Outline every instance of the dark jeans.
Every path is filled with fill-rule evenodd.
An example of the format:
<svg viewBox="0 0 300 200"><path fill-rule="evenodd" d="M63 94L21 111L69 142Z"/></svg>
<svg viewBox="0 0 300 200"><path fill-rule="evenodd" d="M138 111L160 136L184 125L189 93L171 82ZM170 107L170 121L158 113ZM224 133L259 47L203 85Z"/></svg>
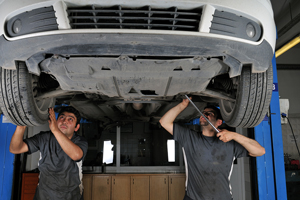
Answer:
<svg viewBox="0 0 300 200"><path fill-rule="evenodd" d="M193 200L191 198L186 195L188 194L185 194L185 196L183 200ZM233 200L233 199L232 198L232 200Z"/></svg>
<svg viewBox="0 0 300 200"><path fill-rule="evenodd" d="M186 193L183 200L193 200L191 198L187 196L187 195Z"/></svg>

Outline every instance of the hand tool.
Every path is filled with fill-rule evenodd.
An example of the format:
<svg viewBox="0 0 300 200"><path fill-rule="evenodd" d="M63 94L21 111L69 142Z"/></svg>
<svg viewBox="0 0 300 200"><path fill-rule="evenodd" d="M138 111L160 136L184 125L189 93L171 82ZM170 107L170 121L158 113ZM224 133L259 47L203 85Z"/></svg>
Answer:
<svg viewBox="0 0 300 200"><path fill-rule="evenodd" d="M187 95L185 95L185 96L196 109L204 118L215 130L218 134L220 131L209 121L206 117L197 107Z"/></svg>

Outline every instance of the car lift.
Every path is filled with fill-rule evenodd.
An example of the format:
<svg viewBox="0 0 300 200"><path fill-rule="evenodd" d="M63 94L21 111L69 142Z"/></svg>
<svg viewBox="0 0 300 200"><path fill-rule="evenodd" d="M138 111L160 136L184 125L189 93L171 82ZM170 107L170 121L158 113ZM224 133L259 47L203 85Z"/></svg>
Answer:
<svg viewBox="0 0 300 200"><path fill-rule="evenodd" d="M3 119L4 117L2 113L1 115L0 120L0 199L3 200L10 200L12 195L12 190L13 184L15 155L11 153L10 154L9 148L10 142L13 134L16 128L16 126L10 123L3 123Z"/></svg>
<svg viewBox="0 0 300 200"><path fill-rule="evenodd" d="M282 136L281 121L281 117L279 102L278 84L277 75L276 60L274 55L272 60L273 74L273 91L270 106L270 112L269 117L266 117L259 125L254 128L255 139L263 146L264 146L266 151L265 155L256 158L257 169L258 193L259 199L264 200L287 200L286 182L285 175L284 157Z"/></svg>
<svg viewBox="0 0 300 200"><path fill-rule="evenodd" d="M257 168L258 195L260 200L287 200L286 185L284 162L284 158L282 136L280 114L278 86L276 64L275 55L272 60L273 72L273 92L270 107L270 116L265 118L263 122L254 128L255 139L263 146L265 147L266 153L265 155L256 158ZM11 138L16 126L10 123L3 123L3 115L1 115L0 122L0 200L11 200L13 182L14 162L15 156L9 152L9 145Z"/></svg>

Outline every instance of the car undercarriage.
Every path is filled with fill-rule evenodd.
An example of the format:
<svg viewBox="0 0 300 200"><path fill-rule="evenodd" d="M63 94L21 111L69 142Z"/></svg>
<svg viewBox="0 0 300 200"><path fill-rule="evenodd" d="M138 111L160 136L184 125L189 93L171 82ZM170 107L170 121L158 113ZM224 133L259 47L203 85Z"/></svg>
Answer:
<svg viewBox="0 0 300 200"><path fill-rule="evenodd" d="M189 95L201 110L209 103L220 107L221 113L227 125L235 127L253 127L260 123L267 112L272 92L272 74L271 59L273 55L273 35L268 31L274 28L272 16L263 12L256 18L252 16L253 8L232 5L234 9L214 5L212 0L209 5L197 0L186 5L180 1L175 1L173 7L163 3L154 3L150 6L140 5L101 5L96 1L91 5L76 5L77 0L52 3L44 0L40 5L32 3L33 7L13 13L4 9L5 29L0 37L1 55L0 64L1 68L0 107L6 117L16 125L38 126L48 121L48 108L64 104L74 106L87 120L98 121L102 128L132 121L142 121L157 123L163 114L169 109L181 102L185 94ZM175 119L186 123L200 115L190 106ZM269 5L264 3L263 7L251 4L257 9L267 9Z"/></svg>

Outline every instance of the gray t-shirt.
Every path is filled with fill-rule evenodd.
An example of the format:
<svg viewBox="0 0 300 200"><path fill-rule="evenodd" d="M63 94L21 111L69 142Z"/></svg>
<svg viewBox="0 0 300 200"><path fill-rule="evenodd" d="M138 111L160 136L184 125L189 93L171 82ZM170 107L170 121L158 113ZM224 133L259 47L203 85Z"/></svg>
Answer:
<svg viewBox="0 0 300 200"><path fill-rule="evenodd" d="M81 160L74 161L64 152L51 131L42 132L30 138L23 140L28 146L29 149L28 153L30 154L40 150L39 171L40 171L39 184L36 191L35 199L39 199L44 200L49 199L53 200L53 199L76 200L81 198L81 191L80 189L82 173L82 166L83 160L87 152L88 144L85 138L80 136L75 133L72 138L71 141L77 145L81 148L83 152L83 156Z"/></svg>
<svg viewBox="0 0 300 200"><path fill-rule="evenodd" d="M212 137L208 137L189 129L174 123L173 132L174 139L182 146L185 155L185 159L187 179L187 195L194 200L228 200L232 199L230 181L230 177L232 173L233 166L233 162L236 158L248 156L247 150L237 142L233 141L225 143L217 138L216 136Z"/></svg>

